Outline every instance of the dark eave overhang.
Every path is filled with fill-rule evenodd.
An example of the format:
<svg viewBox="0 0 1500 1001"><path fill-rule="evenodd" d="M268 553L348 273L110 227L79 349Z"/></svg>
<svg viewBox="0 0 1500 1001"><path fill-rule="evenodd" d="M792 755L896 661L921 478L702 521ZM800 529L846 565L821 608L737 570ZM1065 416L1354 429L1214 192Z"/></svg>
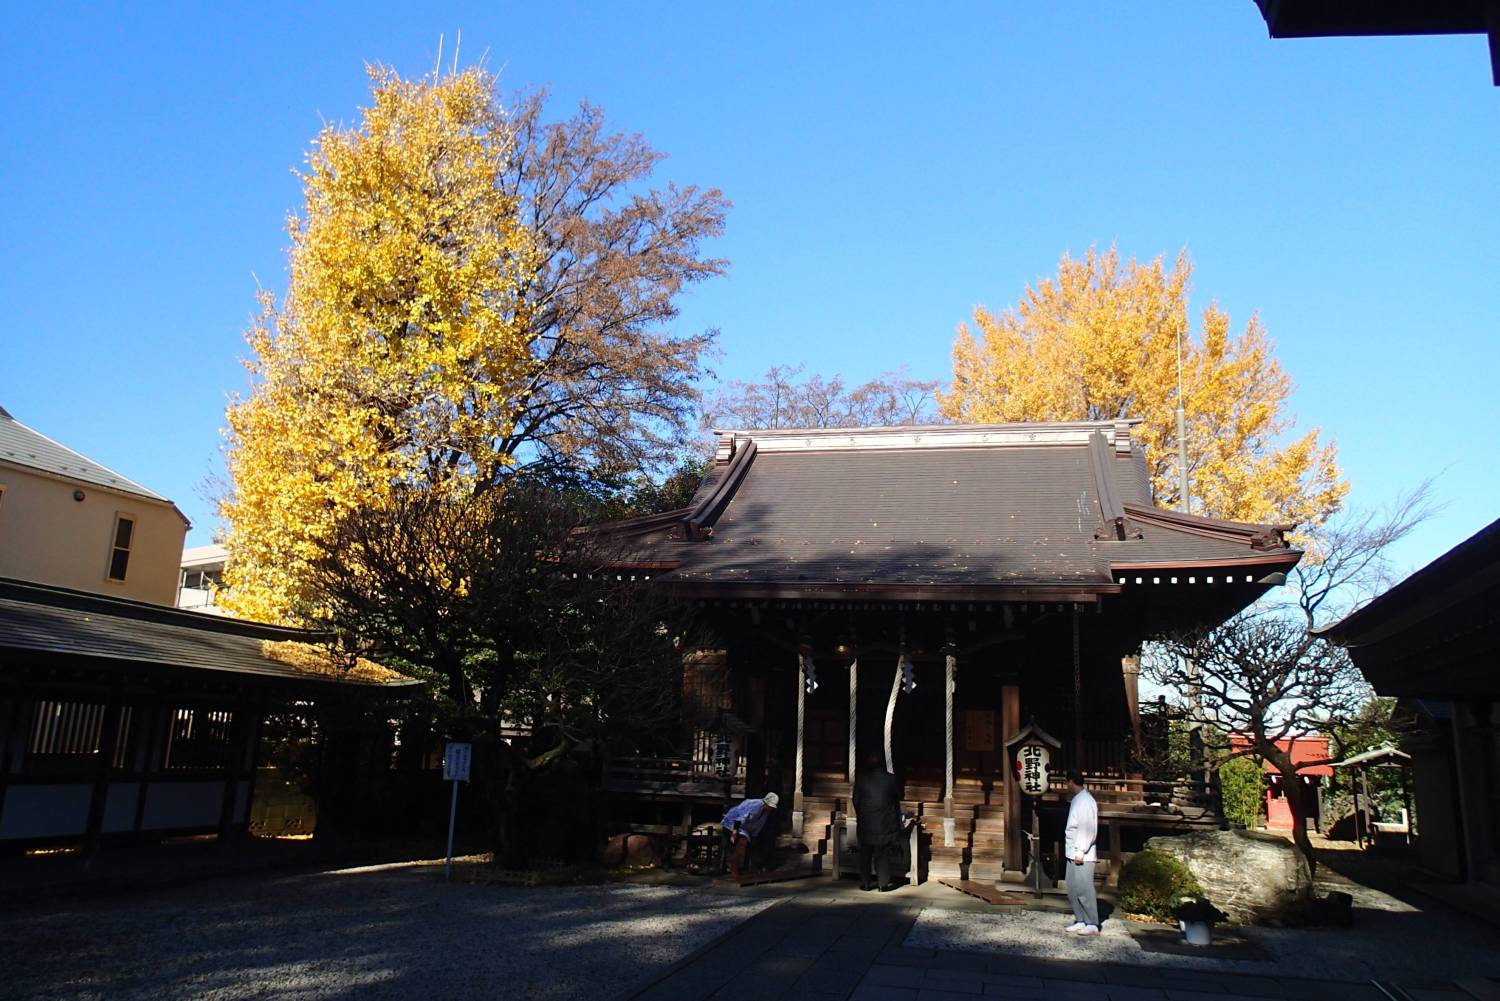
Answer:
<svg viewBox="0 0 1500 1001"><path fill-rule="evenodd" d="M753 601L874 602L981 602L1014 603L1052 602L1097 603L1101 595L1118 594L1122 586L1109 582L1011 582L1000 584L917 584L897 582L873 583L807 582L787 583L695 581L666 578L662 583L675 595L686 598Z"/></svg>
<svg viewBox="0 0 1500 1001"><path fill-rule="evenodd" d="M1390 638L1500 585L1500 519L1496 521L1341 620L1315 630L1317 634L1346 647L1371 645Z"/></svg>
<svg viewBox="0 0 1500 1001"><path fill-rule="evenodd" d="M1343 37L1454 34L1479 34L1488 36L1494 83L1500 87L1500 0L1256 0L1271 38Z"/></svg>

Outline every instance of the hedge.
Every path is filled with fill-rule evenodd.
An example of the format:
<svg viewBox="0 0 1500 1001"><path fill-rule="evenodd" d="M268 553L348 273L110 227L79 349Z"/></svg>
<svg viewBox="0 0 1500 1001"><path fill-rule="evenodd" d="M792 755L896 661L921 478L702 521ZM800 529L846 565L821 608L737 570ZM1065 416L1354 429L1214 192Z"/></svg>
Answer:
<svg viewBox="0 0 1500 1001"><path fill-rule="evenodd" d="M1154 850L1144 850L1134 855L1121 870L1116 903L1124 912L1148 916L1158 921L1173 922L1171 903L1174 897L1185 895L1201 896L1204 890L1184 864L1174 857Z"/></svg>

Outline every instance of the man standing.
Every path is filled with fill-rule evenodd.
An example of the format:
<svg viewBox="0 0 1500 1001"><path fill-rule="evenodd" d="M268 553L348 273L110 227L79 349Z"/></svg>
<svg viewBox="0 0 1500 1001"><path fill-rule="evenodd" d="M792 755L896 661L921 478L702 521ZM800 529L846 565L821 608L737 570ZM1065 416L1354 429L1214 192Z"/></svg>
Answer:
<svg viewBox="0 0 1500 1001"><path fill-rule="evenodd" d="M721 822L725 847L724 853L732 877L738 881L746 864L746 857L752 840L760 835L779 804L778 796L773 791L762 798L748 798L728 811Z"/></svg>
<svg viewBox="0 0 1500 1001"><path fill-rule="evenodd" d="M1085 787L1082 771L1075 767L1068 771L1069 790L1072 795L1065 830L1065 853L1067 861L1066 891L1076 921L1065 930L1082 937L1100 935L1097 899L1094 881L1098 819L1097 803Z"/></svg>
<svg viewBox="0 0 1500 1001"><path fill-rule="evenodd" d="M874 890L878 884L871 879L873 859L880 891L885 892L898 888L891 871L893 850L901 834L901 787L896 777L885 768L884 761L879 755L872 754L866 757L854 785L852 800L857 822L857 834L861 890Z"/></svg>

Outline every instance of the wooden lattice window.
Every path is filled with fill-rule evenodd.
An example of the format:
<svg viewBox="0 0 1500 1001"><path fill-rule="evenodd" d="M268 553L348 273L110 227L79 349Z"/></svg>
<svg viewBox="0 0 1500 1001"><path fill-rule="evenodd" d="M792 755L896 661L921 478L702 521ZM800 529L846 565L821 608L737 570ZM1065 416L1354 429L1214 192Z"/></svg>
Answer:
<svg viewBox="0 0 1500 1001"><path fill-rule="evenodd" d="M207 710L195 708L178 708L173 715L169 732L164 768L173 770L196 769L216 769L224 766L228 759L232 712L225 710Z"/></svg>
<svg viewBox="0 0 1500 1001"><path fill-rule="evenodd" d="M35 705L27 746L27 761L30 768L54 766L81 762L101 752L106 707L101 704L40 700ZM121 708L115 737L112 766L119 769L125 767L132 710L128 706Z"/></svg>

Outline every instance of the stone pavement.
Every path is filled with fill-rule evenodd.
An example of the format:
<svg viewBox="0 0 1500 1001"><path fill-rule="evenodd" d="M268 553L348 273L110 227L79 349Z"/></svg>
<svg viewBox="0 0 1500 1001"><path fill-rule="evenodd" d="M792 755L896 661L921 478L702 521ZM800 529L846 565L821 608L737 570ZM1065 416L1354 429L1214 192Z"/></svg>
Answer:
<svg viewBox="0 0 1500 1001"><path fill-rule="evenodd" d="M1212 999L1287 999L1291 1001L1391 1001L1374 984L1017 957L1000 954L908 947L903 944L919 912L934 901L927 887L887 894L860 893L847 883L821 887L787 897L647 983L628 990L618 1001L774 1001L972 1001L976 996L1010 998L1020 1001L1208 1001ZM1409 991L1414 1001L1472 1001L1457 990ZM980 911L987 905L968 901L952 890L941 906ZM1037 921L1060 922L1058 911L1035 911Z"/></svg>

